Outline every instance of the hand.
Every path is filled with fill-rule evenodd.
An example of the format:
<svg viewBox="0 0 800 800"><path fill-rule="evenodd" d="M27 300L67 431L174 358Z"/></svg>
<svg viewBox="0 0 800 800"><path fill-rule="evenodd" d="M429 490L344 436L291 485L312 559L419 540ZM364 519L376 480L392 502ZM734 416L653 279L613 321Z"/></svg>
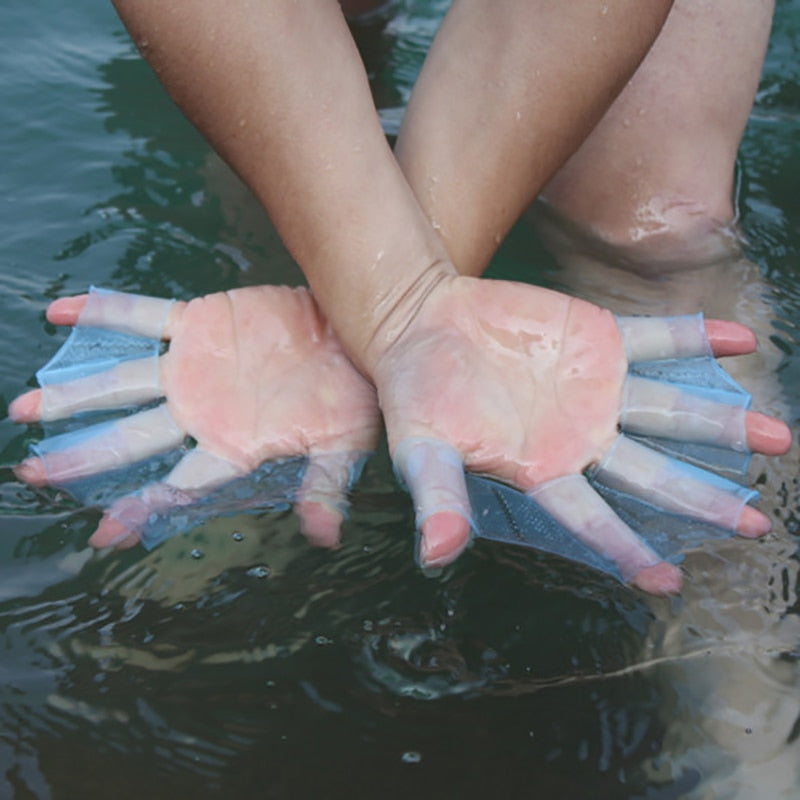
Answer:
<svg viewBox="0 0 800 800"><path fill-rule="evenodd" d="M660 319L633 318L626 341L613 314L583 301L540 288L510 283L456 277L442 279L428 294L395 341L376 359L372 370L395 464L411 490L421 530L420 561L430 567L450 562L466 545L470 536L469 509L462 468L496 477L531 494L572 532L616 563L624 576L643 589L657 593L676 591L680 585L680 570L660 560L604 503L581 473L601 464L611 483L647 497L657 494L660 507L713 522L751 537L769 531L769 518L728 492L684 474L664 473L659 455L619 434L623 412L629 349L632 361L700 354L698 342L674 343ZM625 422L653 435L711 442L775 455L788 449L792 435L783 423L760 414L729 409L712 403L687 416L669 409L675 398L657 397ZM734 323L708 321L705 330L715 355L731 355L751 351L756 345L750 330ZM719 422L720 416L741 422L739 431ZM693 426L698 417L705 420L699 431Z"/></svg>
<svg viewBox="0 0 800 800"><path fill-rule="evenodd" d="M116 293L100 293L57 300L47 310L49 321L61 325L87 325L168 341L169 349L159 357L123 361L108 371L26 393L10 404L9 415L16 422L60 419L78 412L146 404L163 396L164 404L118 419L92 436L68 437L65 448L48 449L18 465L17 475L28 483L61 485L180 446L188 436L197 442L163 481L147 486L142 492L117 500L105 513L90 542L97 547L134 545L153 510L161 513L173 506L191 503L226 482L249 473L268 460L292 456L308 456L309 461L295 507L305 534L315 543L328 546L336 544L351 470L375 445L381 426L373 388L350 364L307 290L262 286L214 294L185 303Z"/></svg>

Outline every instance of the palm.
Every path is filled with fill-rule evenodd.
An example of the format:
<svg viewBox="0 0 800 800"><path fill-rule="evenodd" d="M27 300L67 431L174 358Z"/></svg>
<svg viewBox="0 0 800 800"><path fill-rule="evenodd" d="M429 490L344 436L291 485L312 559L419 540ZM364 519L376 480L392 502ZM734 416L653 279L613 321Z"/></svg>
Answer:
<svg viewBox="0 0 800 800"><path fill-rule="evenodd" d="M429 436L447 441L460 451L469 470L489 473L525 489L560 476L583 471L590 464L601 459L616 436L627 364L618 328L612 314L585 302L540 288L507 283L464 279L441 303L423 310L427 317L416 320L412 335L391 353L380 374L381 402L393 442L408 436Z"/></svg>
<svg viewBox="0 0 800 800"><path fill-rule="evenodd" d="M378 434L379 416L372 388L349 363L307 292L275 287L254 287L202 297L175 309L166 332L171 341L169 352L162 358L161 381L167 403L177 422L205 449L222 456L249 471L272 457L307 454L311 451L365 451L373 448Z"/></svg>

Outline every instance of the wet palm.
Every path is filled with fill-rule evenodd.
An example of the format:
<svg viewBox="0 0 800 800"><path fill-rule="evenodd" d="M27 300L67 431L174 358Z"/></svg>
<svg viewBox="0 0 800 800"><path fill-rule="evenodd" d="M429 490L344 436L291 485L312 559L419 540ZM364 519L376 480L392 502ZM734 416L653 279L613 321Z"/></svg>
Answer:
<svg viewBox="0 0 800 800"><path fill-rule="evenodd" d="M524 490L559 476L581 471L604 455L617 433L627 362L617 323L610 312L560 293L519 284L462 278L442 301L429 303L404 338L388 352L376 376L391 446L408 436L429 436L447 441L461 452L467 469L491 474Z"/></svg>

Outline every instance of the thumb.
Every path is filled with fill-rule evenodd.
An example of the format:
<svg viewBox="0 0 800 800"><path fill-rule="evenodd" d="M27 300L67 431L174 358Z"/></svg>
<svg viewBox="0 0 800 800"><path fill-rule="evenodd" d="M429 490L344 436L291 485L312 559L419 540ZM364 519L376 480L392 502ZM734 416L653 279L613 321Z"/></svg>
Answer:
<svg viewBox="0 0 800 800"><path fill-rule="evenodd" d="M439 567L452 562L469 544L472 529L470 504L465 481L461 455L450 445L443 441L425 437L407 437L398 443L393 455L394 471L410 492L415 510L416 525L420 532L418 560L422 568Z"/></svg>

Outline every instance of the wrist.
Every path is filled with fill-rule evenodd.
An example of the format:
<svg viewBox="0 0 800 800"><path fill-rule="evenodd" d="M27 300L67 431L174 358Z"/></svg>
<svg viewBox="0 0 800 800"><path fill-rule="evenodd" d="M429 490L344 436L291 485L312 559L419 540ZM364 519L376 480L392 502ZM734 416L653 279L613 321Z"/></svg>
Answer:
<svg viewBox="0 0 800 800"><path fill-rule="evenodd" d="M458 276L455 267L448 260L436 260L416 275L411 281L393 287L375 302L368 315L370 319L366 329L367 334L357 346L357 352L350 355L368 377L373 378L379 366L402 339L405 333L425 316L424 310L430 306L434 298L449 289Z"/></svg>

